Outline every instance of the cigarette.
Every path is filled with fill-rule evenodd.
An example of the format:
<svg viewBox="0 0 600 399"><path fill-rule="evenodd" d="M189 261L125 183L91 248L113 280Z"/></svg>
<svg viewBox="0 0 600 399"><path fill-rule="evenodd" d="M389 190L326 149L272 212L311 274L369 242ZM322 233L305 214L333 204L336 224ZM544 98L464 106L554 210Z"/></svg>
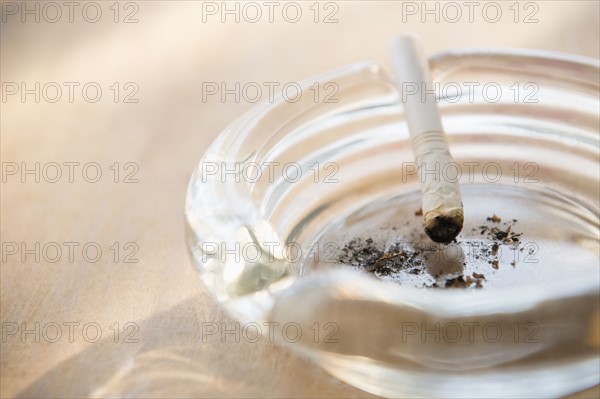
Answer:
<svg viewBox="0 0 600 399"><path fill-rule="evenodd" d="M422 52L418 38L412 34L399 37L392 42L391 52L397 86L401 93L405 116L409 130L412 147L420 178L422 195L422 207L425 232L434 242L448 244L453 241L462 229L464 217L459 181L449 181L441 176L441 172L447 164L454 162L449 150L448 140L442 126L436 102L434 87L430 78L428 63ZM412 94L405 90L410 86ZM415 88L419 89L414 93Z"/></svg>

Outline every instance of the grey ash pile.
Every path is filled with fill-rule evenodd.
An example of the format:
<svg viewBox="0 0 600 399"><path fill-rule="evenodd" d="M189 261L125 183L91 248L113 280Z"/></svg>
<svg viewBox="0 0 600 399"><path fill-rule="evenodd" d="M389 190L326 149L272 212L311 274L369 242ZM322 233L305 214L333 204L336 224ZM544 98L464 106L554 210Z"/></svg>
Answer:
<svg viewBox="0 0 600 399"><path fill-rule="evenodd" d="M421 254L417 250L405 248L399 243L395 244L385 251L376 247L372 238L369 238L363 241L361 238L355 238L347 243L342 249L338 260L342 263L362 268L365 271L373 273L379 277L386 276L399 271L404 270L415 274L420 272L423 267L423 260L417 255Z"/></svg>

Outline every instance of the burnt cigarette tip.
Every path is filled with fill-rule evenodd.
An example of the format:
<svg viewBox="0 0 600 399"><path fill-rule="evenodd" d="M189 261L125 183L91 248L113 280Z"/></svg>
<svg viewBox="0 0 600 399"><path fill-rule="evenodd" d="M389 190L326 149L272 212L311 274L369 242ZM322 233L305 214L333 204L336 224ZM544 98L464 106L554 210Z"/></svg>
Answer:
<svg viewBox="0 0 600 399"><path fill-rule="evenodd" d="M441 215L436 216L430 219L425 222L425 231L431 240L438 243L449 244L456 238L462 229L463 225L463 218L462 214L456 214L451 216Z"/></svg>

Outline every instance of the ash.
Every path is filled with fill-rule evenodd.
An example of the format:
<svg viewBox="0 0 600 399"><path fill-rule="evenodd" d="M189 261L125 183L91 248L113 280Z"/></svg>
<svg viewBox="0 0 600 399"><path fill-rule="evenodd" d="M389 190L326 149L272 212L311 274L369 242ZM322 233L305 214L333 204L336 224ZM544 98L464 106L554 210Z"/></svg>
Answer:
<svg viewBox="0 0 600 399"><path fill-rule="evenodd" d="M372 238L353 238L345 243L338 254L337 261L341 264L372 274L383 280L412 285L425 288L483 288L486 281L486 274L508 265L501 264L499 253L502 248L519 249L522 233L515 232L514 228L518 221L514 219L504 222L497 214L489 217L480 225L472 229L469 235L472 239L465 239L460 236L448 246L434 243L424 239L424 235L413 236L406 242L396 242L389 244L378 243ZM515 267L515 262L511 262L509 267ZM414 214L419 217L419 210ZM465 270L471 270L468 274ZM490 271L482 270L486 268Z"/></svg>

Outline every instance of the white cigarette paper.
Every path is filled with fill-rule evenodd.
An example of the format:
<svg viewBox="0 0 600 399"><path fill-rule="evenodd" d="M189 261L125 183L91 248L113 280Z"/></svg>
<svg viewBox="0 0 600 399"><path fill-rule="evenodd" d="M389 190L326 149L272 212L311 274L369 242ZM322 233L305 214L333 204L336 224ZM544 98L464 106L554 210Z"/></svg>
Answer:
<svg viewBox="0 0 600 399"><path fill-rule="evenodd" d="M459 183L444 178L442 171L447 164L454 163L449 151L448 141L443 129L437 107L434 87L429 75L429 66L422 52L417 37L408 34L394 40L391 47L392 59L398 88L401 94L415 159L419 172L423 197L422 208L426 233L434 241L448 244L456 237L462 228L463 220L463 207Z"/></svg>

